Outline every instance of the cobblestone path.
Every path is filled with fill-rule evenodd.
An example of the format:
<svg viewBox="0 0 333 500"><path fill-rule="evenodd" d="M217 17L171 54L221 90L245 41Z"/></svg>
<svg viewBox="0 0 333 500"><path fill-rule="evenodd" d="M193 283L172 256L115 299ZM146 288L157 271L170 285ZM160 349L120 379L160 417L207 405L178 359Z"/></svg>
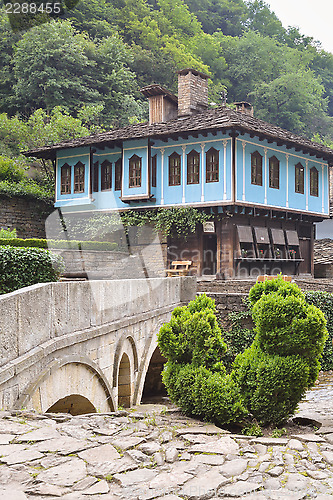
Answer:
<svg viewBox="0 0 333 500"><path fill-rule="evenodd" d="M0 411L0 500L52 499L81 500L98 499L109 500L132 499L147 500L158 498L165 500L223 498L298 500L304 498L333 499L333 377L325 375L300 405L297 419L314 419L320 428L315 432L312 427L297 428L302 433L280 438L266 437L258 438L232 434L217 427L185 417L175 410L160 406L142 406L135 410L110 414L94 414L74 417L62 414L41 415L28 411L14 412Z"/></svg>

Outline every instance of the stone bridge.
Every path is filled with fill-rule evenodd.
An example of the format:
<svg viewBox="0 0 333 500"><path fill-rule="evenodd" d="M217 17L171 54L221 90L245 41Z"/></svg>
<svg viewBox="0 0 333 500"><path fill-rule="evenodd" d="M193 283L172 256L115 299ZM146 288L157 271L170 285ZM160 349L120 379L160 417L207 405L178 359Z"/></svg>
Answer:
<svg viewBox="0 0 333 500"><path fill-rule="evenodd" d="M116 410L119 405L127 407L140 403L145 384L149 385L148 374L153 373L151 360L162 361L157 345L157 334L162 324L170 319L171 313L176 306L185 304L195 297L197 281L191 277L167 278L74 282L63 282L35 285L0 297L0 409L33 408L38 411L62 411L74 414L98 411L107 412Z"/></svg>

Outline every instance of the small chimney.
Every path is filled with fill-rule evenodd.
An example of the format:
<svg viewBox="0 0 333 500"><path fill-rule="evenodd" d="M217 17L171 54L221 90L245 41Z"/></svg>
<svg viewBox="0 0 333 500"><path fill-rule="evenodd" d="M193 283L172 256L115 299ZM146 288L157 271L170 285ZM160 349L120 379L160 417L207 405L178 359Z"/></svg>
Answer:
<svg viewBox="0 0 333 500"><path fill-rule="evenodd" d="M249 102L243 101L238 101L240 102L235 102L232 104L236 105L236 111L252 116L254 115L254 112L253 107Z"/></svg>
<svg viewBox="0 0 333 500"><path fill-rule="evenodd" d="M178 71L178 116L184 116L189 115L206 110L208 107L208 80L209 76L193 69L188 68Z"/></svg>
<svg viewBox="0 0 333 500"><path fill-rule="evenodd" d="M165 122L172 119L177 117L177 110L178 100L176 96L163 87L157 84L153 84L142 88L139 90L148 98L149 102L149 124Z"/></svg>

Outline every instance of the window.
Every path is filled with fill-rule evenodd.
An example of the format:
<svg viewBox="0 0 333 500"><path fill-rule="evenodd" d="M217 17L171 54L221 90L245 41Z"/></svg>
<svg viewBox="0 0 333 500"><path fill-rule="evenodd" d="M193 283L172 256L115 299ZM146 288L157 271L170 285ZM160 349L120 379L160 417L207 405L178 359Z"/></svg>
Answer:
<svg viewBox="0 0 333 500"><path fill-rule="evenodd" d="M129 163L129 186L130 188L141 187L141 161L142 159L136 155L134 155L130 158Z"/></svg>
<svg viewBox="0 0 333 500"><path fill-rule="evenodd" d="M66 162L61 168L61 194L67 194L71 193L71 168Z"/></svg>
<svg viewBox="0 0 333 500"><path fill-rule="evenodd" d="M318 197L319 195L319 191L318 174L318 170L314 167L313 166L310 170L310 195Z"/></svg>
<svg viewBox="0 0 333 500"><path fill-rule="evenodd" d="M212 182L218 182L219 180L219 152L213 148L210 148L206 153L206 181L207 183Z"/></svg>
<svg viewBox="0 0 333 500"><path fill-rule="evenodd" d="M279 160L274 156L270 158L269 159L269 187L272 188L279 189L279 182L280 164Z"/></svg>
<svg viewBox="0 0 333 500"><path fill-rule="evenodd" d="M299 164L295 165L295 192L297 193L304 194L304 168L301 163L297 163Z"/></svg>
<svg viewBox="0 0 333 500"><path fill-rule="evenodd" d="M200 158L200 154L194 150L192 150L187 156L187 184L198 184L199 182L199 178Z"/></svg>
<svg viewBox="0 0 333 500"><path fill-rule="evenodd" d="M151 183L152 187L156 187L156 178L157 160L157 156L156 154L152 157L151 162Z"/></svg>
<svg viewBox="0 0 333 500"><path fill-rule="evenodd" d="M115 166L115 190L121 190L122 184L122 159L120 158L116 161Z"/></svg>
<svg viewBox="0 0 333 500"><path fill-rule="evenodd" d="M181 159L180 155L175 152L169 156L169 186L176 186L181 184Z"/></svg>
<svg viewBox="0 0 333 500"><path fill-rule="evenodd" d="M99 163L98 161L93 164L93 191L97 192L99 189Z"/></svg>
<svg viewBox="0 0 333 500"><path fill-rule="evenodd" d="M112 186L112 163L107 160L105 160L101 165L101 191L110 190Z"/></svg>
<svg viewBox="0 0 333 500"><path fill-rule="evenodd" d="M78 162L74 167L74 193L81 193L85 191L85 166L82 162Z"/></svg>
<svg viewBox="0 0 333 500"><path fill-rule="evenodd" d="M262 155L257 151L251 154L251 183L255 185L262 186Z"/></svg>

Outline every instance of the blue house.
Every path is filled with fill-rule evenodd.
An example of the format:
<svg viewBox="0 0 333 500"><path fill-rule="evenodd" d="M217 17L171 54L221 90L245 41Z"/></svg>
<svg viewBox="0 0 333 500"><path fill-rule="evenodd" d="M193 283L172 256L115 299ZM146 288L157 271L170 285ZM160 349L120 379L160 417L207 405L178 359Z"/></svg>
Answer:
<svg viewBox="0 0 333 500"><path fill-rule="evenodd" d="M333 150L258 119L254 117L251 105L245 102L235 103L236 110L223 106L213 109L208 106L208 76L192 69L185 69L178 72L178 98L160 85L151 85L140 90L149 99L149 123L138 124L29 151L26 155L53 160L56 176L56 193L55 206L60 208L72 206L77 210L92 209L105 212L133 209L141 210L179 206L192 206L211 214L211 221L197 228L196 233L186 241L170 240L168 260L193 260L198 274L215 274L224 278L282 272L286 274L313 274L313 257L314 223L329 218L329 168L333 163Z"/></svg>

